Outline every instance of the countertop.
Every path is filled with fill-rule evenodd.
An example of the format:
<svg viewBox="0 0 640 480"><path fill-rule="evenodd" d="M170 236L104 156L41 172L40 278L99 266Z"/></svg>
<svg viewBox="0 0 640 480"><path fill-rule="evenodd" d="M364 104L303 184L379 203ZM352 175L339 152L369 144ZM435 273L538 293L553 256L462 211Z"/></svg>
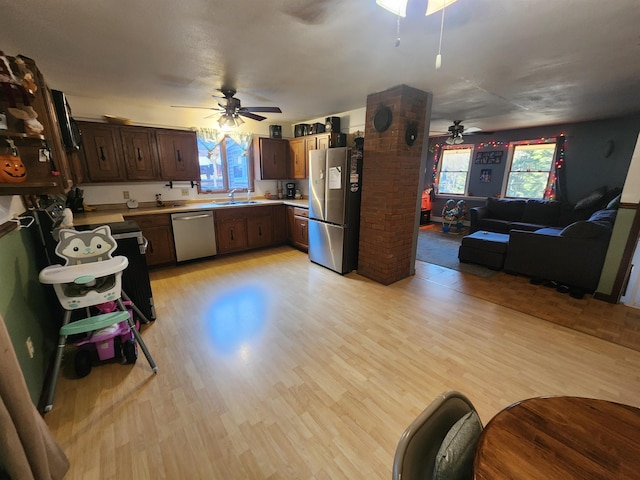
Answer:
<svg viewBox="0 0 640 480"><path fill-rule="evenodd" d="M170 203L165 201L165 207L147 206L143 205L137 208L132 209L110 205L104 206L96 206L96 210L90 212L78 213L74 213L73 225L82 225L104 223L114 223L124 221L124 216L134 216L156 214L176 213L193 211L208 210L215 210L225 208L252 207L258 208L267 205L287 205L305 208L308 208L308 199L302 199L298 200L294 199L269 200L262 198L257 198L248 203L242 200L237 200L234 204L227 203L225 200L182 203L174 202Z"/></svg>

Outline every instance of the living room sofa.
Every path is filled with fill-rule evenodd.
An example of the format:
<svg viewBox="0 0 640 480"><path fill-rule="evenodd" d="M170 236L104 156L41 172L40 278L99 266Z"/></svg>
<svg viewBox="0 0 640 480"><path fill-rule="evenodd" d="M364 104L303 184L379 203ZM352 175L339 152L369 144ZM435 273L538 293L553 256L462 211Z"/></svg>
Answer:
<svg viewBox="0 0 640 480"><path fill-rule="evenodd" d="M592 292L597 288L617 213L615 209L598 210L587 219L574 222L563 228L544 228L533 231L513 229L509 232L509 242L505 260L504 269L508 273L524 275L534 279L551 281L574 290Z"/></svg>
<svg viewBox="0 0 640 480"><path fill-rule="evenodd" d="M532 199L505 199L488 197L484 206L474 207L469 210L470 232L485 231L507 234L513 229L529 231L533 231L548 227L564 227L574 222L588 219L596 211L608 208L617 208L616 199L619 204L619 197L622 190L618 187L609 188L606 186L602 186L586 194L574 205L562 202Z"/></svg>
<svg viewBox="0 0 640 480"><path fill-rule="evenodd" d="M559 202L529 199L516 199L510 200L488 197L485 206L470 208L470 234L479 231L486 231L507 234L513 229L532 231L547 227L553 227L558 226L563 210L563 204Z"/></svg>

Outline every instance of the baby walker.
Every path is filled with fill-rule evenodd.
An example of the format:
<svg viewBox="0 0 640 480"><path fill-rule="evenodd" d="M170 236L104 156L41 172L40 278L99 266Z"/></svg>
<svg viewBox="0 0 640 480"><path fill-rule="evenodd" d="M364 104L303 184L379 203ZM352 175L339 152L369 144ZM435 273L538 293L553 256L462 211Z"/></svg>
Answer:
<svg viewBox="0 0 640 480"><path fill-rule="evenodd" d="M74 362L75 373L80 378L87 376L91 371L95 354L97 354L99 361L104 361L118 357L121 364L133 364L137 361L138 352L133 331L126 320L101 329L89 332L83 337L72 344L79 348L75 355ZM101 315L117 311L118 307L115 300L94 306ZM129 316L133 319L133 314L130 301L122 301L127 308ZM136 319L136 328L139 328L139 323Z"/></svg>

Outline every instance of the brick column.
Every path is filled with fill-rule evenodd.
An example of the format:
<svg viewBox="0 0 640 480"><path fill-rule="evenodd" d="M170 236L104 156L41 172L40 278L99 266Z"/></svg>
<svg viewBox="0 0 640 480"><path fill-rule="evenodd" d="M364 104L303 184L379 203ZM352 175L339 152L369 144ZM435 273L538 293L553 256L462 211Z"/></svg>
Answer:
<svg viewBox="0 0 640 480"><path fill-rule="evenodd" d="M420 199L420 190L423 186L431 103L431 94L405 85L401 85L385 91L369 95L367 99L362 188L358 273L380 283L387 285L413 274L415 266L415 255ZM376 131L373 125L375 113L380 106L388 106L392 112L392 122L389 128L383 132ZM414 144L409 147L405 141L405 128L411 122L417 123L418 135Z"/></svg>

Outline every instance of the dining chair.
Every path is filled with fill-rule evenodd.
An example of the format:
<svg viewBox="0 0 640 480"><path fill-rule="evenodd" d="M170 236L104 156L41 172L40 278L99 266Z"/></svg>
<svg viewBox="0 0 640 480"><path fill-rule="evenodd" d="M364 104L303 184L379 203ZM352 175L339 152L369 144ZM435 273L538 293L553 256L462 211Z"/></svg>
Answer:
<svg viewBox="0 0 640 480"><path fill-rule="evenodd" d="M464 479L472 477L473 459L478 440L483 428L479 417L471 401L460 392L449 390L436 397L429 405L402 433L395 452L392 474L392 480Z"/></svg>

